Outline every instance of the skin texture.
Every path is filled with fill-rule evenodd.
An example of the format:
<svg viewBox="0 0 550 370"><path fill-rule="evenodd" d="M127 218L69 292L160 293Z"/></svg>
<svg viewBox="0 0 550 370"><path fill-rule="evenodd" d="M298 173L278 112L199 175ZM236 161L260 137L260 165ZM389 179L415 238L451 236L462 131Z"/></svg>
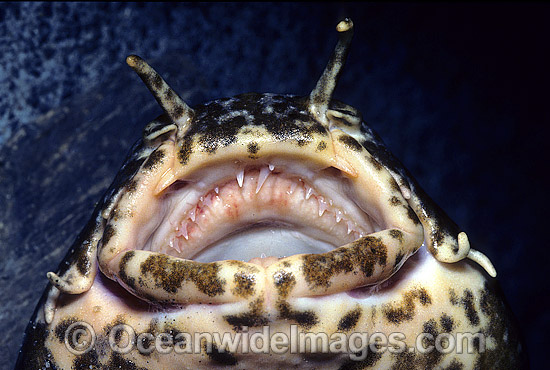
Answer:
<svg viewBox="0 0 550 370"><path fill-rule="evenodd" d="M524 359L517 328L492 276L497 274L487 257L471 249L466 235L422 190L417 183L385 147L381 140L362 120L360 112L331 98L348 49L353 26L350 20L339 23L340 40L323 75L309 97L266 94L243 94L190 108L146 62L134 55L126 60L146 84L166 113L145 126L143 137L134 147L94 214L56 272L47 274L50 281L28 327L16 368L39 369L122 368L126 369L185 368L359 368L408 369L441 367L447 369L522 368ZM326 253L291 255L264 266L232 259L205 263L138 248L139 236L159 227L151 223L152 215L162 213L162 198L180 181L193 181L223 164L236 164L238 184L240 168L284 167L295 161L315 171L335 169L354 190L363 207L369 210L383 227ZM379 333L389 339L396 332L405 351L391 351L386 343L373 343L369 351L359 348L317 354L309 344L297 352L270 350L254 354L241 348L223 351L213 338L215 333L247 336L267 330L272 333L323 333L332 338L360 333ZM112 329L122 324L132 327L144 348L151 348L161 332L170 334L181 345L178 334L195 333L209 334L195 345L192 353L171 351L164 353L156 347L151 352L134 350L127 353L113 351L112 343L124 343L123 335L115 335ZM95 333L95 343L88 352L75 354L67 350L66 337L78 322L86 322ZM470 351L419 351L438 344L437 336L457 338L460 333L479 334L483 339L472 339ZM422 332L431 336L417 339Z"/></svg>

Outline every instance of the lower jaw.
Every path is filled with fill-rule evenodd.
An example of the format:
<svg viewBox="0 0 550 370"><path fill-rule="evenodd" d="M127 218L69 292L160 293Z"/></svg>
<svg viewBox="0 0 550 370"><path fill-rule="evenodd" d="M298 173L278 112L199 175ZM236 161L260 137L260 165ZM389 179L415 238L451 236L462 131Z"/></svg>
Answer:
<svg viewBox="0 0 550 370"><path fill-rule="evenodd" d="M400 270L389 279L374 285L362 287L327 295L307 297L295 297L287 299L287 303L301 302L307 306L319 302L330 302L337 301L349 304L359 303L372 305L388 302L400 298L400 294L406 287L415 281L425 280L427 276L433 275L439 266L434 259L429 257L429 253L423 245L416 254L409 258ZM200 312L204 310L210 314L217 314L221 316L231 313L241 313L244 317L249 310L252 301L248 301L214 304L169 304L152 301L145 301L131 294L119 284L98 272L91 292L92 296L99 294L103 304L107 304L112 311L123 310L124 312L155 316L159 314L168 315L175 317L191 312ZM263 313L270 318L269 324L278 317L279 311L277 306L278 300L275 294L265 294L261 297ZM59 305L64 306L73 302L75 297L63 295Z"/></svg>

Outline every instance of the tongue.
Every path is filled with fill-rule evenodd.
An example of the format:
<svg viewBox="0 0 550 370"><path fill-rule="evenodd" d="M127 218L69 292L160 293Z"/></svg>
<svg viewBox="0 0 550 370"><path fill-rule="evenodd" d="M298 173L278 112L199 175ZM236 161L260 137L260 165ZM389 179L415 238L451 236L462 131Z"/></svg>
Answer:
<svg viewBox="0 0 550 370"><path fill-rule="evenodd" d="M249 261L263 266L268 261L258 262L257 260L275 259L269 263L269 265L280 258L292 255L306 253L323 253L334 249L336 246L330 243L324 242L306 235L298 230L293 230L285 227L279 224L274 224L269 226L261 225L235 233L208 247L192 258L194 260L200 262L211 262L221 260L234 260Z"/></svg>

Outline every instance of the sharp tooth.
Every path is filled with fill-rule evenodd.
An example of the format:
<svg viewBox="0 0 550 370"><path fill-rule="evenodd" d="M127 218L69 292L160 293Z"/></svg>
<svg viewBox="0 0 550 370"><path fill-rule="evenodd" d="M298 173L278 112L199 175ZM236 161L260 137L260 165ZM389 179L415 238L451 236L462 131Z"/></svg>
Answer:
<svg viewBox="0 0 550 370"><path fill-rule="evenodd" d="M270 171L273 171L274 169L274 165L270 164L269 163L269 167L268 165Z"/></svg>
<svg viewBox="0 0 550 370"><path fill-rule="evenodd" d="M327 204L322 197L319 197L318 200L319 211L318 212L320 218L324 213L326 209L327 210L328 209Z"/></svg>
<svg viewBox="0 0 550 370"><path fill-rule="evenodd" d="M169 244L171 248L176 250L177 251L179 252L177 253L181 253L181 250L179 246L179 243L174 243L174 241L172 240L170 240Z"/></svg>
<svg viewBox="0 0 550 370"><path fill-rule="evenodd" d="M336 214L336 222L339 223L342 219L342 213L339 209Z"/></svg>
<svg viewBox="0 0 550 370"><path fill-rule="evenodd" d="M216 194L219 194L219 187L215 187L215 189L214 189Z"/></svg>
<svg viewBox="0 0 550 370"><path fill-rule="evenodd" d="M243 186L244 174L244 169L240 169L242 170L237 174L237 180L239 187L241 187Z"/></svg>
<svg viewBox="0 0 550 370"><path fill-rule="evenodd" d="M296 183L298 182L293 182L291 186L289 191L287 191L288 194L292 194L296 188L298 184Z"/></svg>
<svg viewBox="0 0 550 370"><path fill-rule="evenodd" d="M187 241L188 239L188 237L187 224L185 223L182 228L181 232L183 236L184 236ZM181 249L180 251L178 247L178 251L181 252Z"/></svg>
<svg viewBox="0 0 550 370"><path fill-rule="evenodd" d="M348 221L347 224L348 229L347 232L348 236L352 231L353 229L353 225L351 221Z"/></svg>
<svg viewBox="0 0 550 370"><path fill-rule="evenodd" d="M189 214L190 217L193 222L195 221L196 214L195 211L196 213L196 208L193 208L191 212Z"/></svg>
<svg viewBox="0 0 550 370"><path fill-rule="evenodd" d="M267 167L262 167L260 171L260 172L256 189L256 194L259 192L262 186L268 177L270 173L270 172Z"/></svg>
<svg viewBox="0 0 550 370"><path fill-rule="evenodd" d="M305 199L307 200L311 197L313 190L311 187L307 187L306 196L305 194Z"/></svg>

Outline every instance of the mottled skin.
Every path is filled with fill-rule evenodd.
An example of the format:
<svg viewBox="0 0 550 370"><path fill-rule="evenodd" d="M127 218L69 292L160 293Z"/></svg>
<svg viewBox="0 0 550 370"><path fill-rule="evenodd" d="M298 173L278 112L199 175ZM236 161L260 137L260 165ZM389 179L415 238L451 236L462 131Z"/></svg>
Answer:
<svg viewBox="0 0 550 370"><path fill-rule="evenodd" d="M310 97L264 94L245 94L189 108L143 60L132 55L128 61L152 91L165 113L147 126L91 218L56 272L47 274L50 281L31 320L16 367L23 369L110 369L255 368L354 369L434 369L514 369L526 366L518 332L494 281L494 268L482 253L471 250L466 236L432 201L365 123L356 109L332 99L332 93L351 38L350 22L338 25L341 38L334 55ZM364 198L377 204L371 207L383 217L387 228L322 254L300 254L281 259L267 267L234 260L203 263L156 252L127 248L141 231L148 228L150 215L161 211L160 200L172 185L221 164L239 162L239 166L278 165L278 160L307 162L312 169L337 168ZM240 350L221 351L216 343L202 342L197 353L113 352L107 343L110 330L118 324L127 324L139 333L213 333L252 334L269 326L270 332L339 333L402 333L407 347L414 347L418 333L429 333L433 337L420 340L424 347L432 345L439 334L482 333L486 339L484 346L475 338L472 353L406 351L399 353L370 351L358 359L337 351L321 354L307 350L296 353L253 353ZM72 323L87 321L98 335L92 351L76 355L68 352L63 340ZM147 348L155 340L143 335L142 344Z"/></svg>

